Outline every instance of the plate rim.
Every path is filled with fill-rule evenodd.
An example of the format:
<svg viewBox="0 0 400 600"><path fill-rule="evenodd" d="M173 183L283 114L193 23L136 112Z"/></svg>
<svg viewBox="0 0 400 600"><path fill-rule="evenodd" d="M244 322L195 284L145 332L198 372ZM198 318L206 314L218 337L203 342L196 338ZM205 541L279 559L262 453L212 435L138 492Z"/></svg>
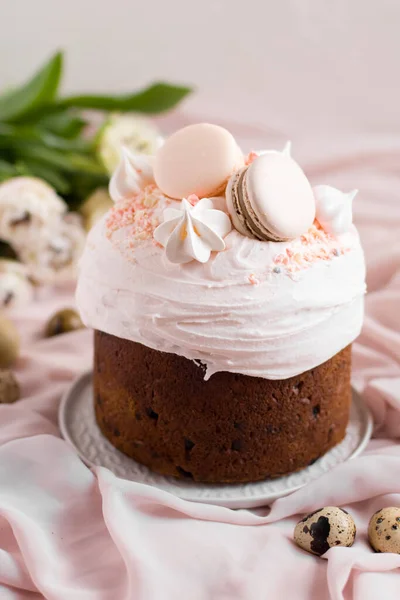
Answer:
<svg viewBox="0 0 400 600"><path fill-rule="evenodd" d="M250 497L246 496L240 496L224 499L214 496L204 498L188 497L187 488L182 486L182 496L179 492L179 487L181 483L179 479L169 478L159 475L164 479L171 479L176 489L167 489L163 484L159 485L126 478L119 474L115 477L117 477L159 489L187 501L222 506L232 509L250 509L268 505L277 499L288 495L305 486L308 482L301 483L288 488L283 492L278 490L267 494L261 492ZM91 469L102 466L91 461L77 445L70 433L66 417L69 404L75 400L76 392L81 387L87 385L91 386L91 381L93 374L93 369L88 369L78 375L62 395L58 411L58 423L62 437L65 441L75 452L86 466ZM363 435L355 449L343 462L353 459L363 452L371 438L373 427L373 418L370 410L356 389L352 385L352 402L357 403L357 412L363 416ZM234 485L241 486L256 485L262 482L252 482L244 484L226 484L226 488L234 489ZM196 486L212 487L213 484L201 483L196 482ZM113 448L116 453L122 454L117 449ZM157 478L157 473L153 472L153 476ZM291 476L291 473L281 479ZM225 486L219 483L220 488Z"/></svg>

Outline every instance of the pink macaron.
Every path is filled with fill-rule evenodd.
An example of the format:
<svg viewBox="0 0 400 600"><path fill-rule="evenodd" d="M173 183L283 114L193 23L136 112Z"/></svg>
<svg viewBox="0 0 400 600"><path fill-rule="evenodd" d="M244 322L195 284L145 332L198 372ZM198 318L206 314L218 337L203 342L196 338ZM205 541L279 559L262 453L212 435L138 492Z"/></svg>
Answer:
<svg viewBox="0 0 400 600"><path fill-rule="evenodd" d="M315 201L311 185L299 165L287 154L275 151L268 151L258 157L248 166L243 167L230 178L226 191L227 206L235 228L244 235L265 241L285 241L293 239L306 232L311 226L315 218Z"/></svg>
<svg viewBox="0 0 400 600"><path fill-rule="evenodd" d="M202 123L188 126L178 131L169 137L157 152L154 161L154 177L157 185L163 193L172 198L179 199L187 197L191 194L196 194L199 198L217 195L224 191L228 180L234 171L242 167L244 163L244 157L233 136L225 129L219 126L206 123Z"/></svg>

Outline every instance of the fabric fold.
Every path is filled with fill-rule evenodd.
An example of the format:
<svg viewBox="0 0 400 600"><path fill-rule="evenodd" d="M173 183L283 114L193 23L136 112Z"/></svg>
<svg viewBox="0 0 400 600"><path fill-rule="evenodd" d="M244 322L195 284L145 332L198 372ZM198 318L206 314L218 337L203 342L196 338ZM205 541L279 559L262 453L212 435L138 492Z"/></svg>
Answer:
<svg viewBox="0 0 400 600"><path fill-rule="evenodd" d="M344 463L300 490L261 509L236 511L208 505L190 503L153 488L120 479L104 468L88 469L61 438L57 423L58 402L74 378L92 364L92 333L83 331L43 340L44 323L57 309L73 306L73 289L42 292L37 302L11 314L22 334L22 354L15 368L24 397L14 405L0 405L0 600L144 600L258 600L286 598L329 600L398 600L400 585L400 555L372 553L367 540L368 518L381 507L400 504L400 315L400 216L398 200L400 177L393 161L393 148L400 146L397 140L368 139L368 161L359 151L364 145L359 138L338 156L333 142L331 155L325 154L309 136L303 150L313 186L324 180L341 189L361 188L354 202L355 219L366 252L370 293L366 298L366 316L363 331L353 349L353 383L370 408L375 420L375 437L361 456ZM292 541L293 528L301 515L329 504L340 505L353 514L358 529L355 544L350 548L332 548L320 559L301 551ZM238 131L259 146L262 132L239 127ZM281 142L276 131L273 146Z"/></svg>

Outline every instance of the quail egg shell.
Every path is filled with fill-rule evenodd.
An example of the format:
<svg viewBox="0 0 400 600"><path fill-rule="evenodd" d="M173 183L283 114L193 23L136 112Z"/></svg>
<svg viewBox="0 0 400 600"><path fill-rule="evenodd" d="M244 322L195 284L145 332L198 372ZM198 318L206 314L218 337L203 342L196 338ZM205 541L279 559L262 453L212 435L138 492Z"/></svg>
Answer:
<svg viewBox="0 0 400 600"><path fill-rule="evenodd" d="M356 533L356 527L353 518L345 510L338 507L331 506L327 506L316 511L304 517L296 526L294 532L294 540L298 546L309 552L318 555L322 555L333 546L352 546Z"/></svg>
<svg viewBox="0 0 400 600"><path fill-rule="evenodd" d="M390 552L400 554L400 507L388 507L378 510L371 518L369 524L368 533L369 541L373 549L377 552L381 552L385 553Z"/></svg>

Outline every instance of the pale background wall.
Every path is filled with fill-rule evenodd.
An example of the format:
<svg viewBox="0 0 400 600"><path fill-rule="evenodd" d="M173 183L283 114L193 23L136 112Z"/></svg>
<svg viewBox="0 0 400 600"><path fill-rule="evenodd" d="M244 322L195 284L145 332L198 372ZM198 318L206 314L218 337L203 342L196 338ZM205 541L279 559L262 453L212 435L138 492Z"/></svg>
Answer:
<svg viewBox="0 0 400 600"><path fill-rule="evenodd" d="M374 239L368 258L370 271L374 273L374 264L379 265L380 277L384 277L378 255L390 245L386 215L400 210L400 0L164 0L0 0L0 86L19 82L58 47L67 51L66 91L127 91L156 79L166 79L195 84L199 90L177 113L162 123L164 130L186 122L207 119L227 126L239 139L243 149L282 146L287 139L293 140L293 154L303 167L313 183L329 183L345 190L359 188L360 192L354 205L355 219L364 240Z"/></svg>
<svg viewBox="0 0 400 600"><path fill-rule="evenodd" d="M62 0L0 0L1 18L0 55L0 85L17 82L27 75L56 48L66 48L68 57L65 84L66 91L103 90L126 90L160 78L196 84L200 92L185 105L188 111L209 111L210 115L246 121L287 133L291 136L339 134L362 130L390 135L400 127L400 34L400 3L396 0L208 0L195 2L188 0Z"/></svg>

